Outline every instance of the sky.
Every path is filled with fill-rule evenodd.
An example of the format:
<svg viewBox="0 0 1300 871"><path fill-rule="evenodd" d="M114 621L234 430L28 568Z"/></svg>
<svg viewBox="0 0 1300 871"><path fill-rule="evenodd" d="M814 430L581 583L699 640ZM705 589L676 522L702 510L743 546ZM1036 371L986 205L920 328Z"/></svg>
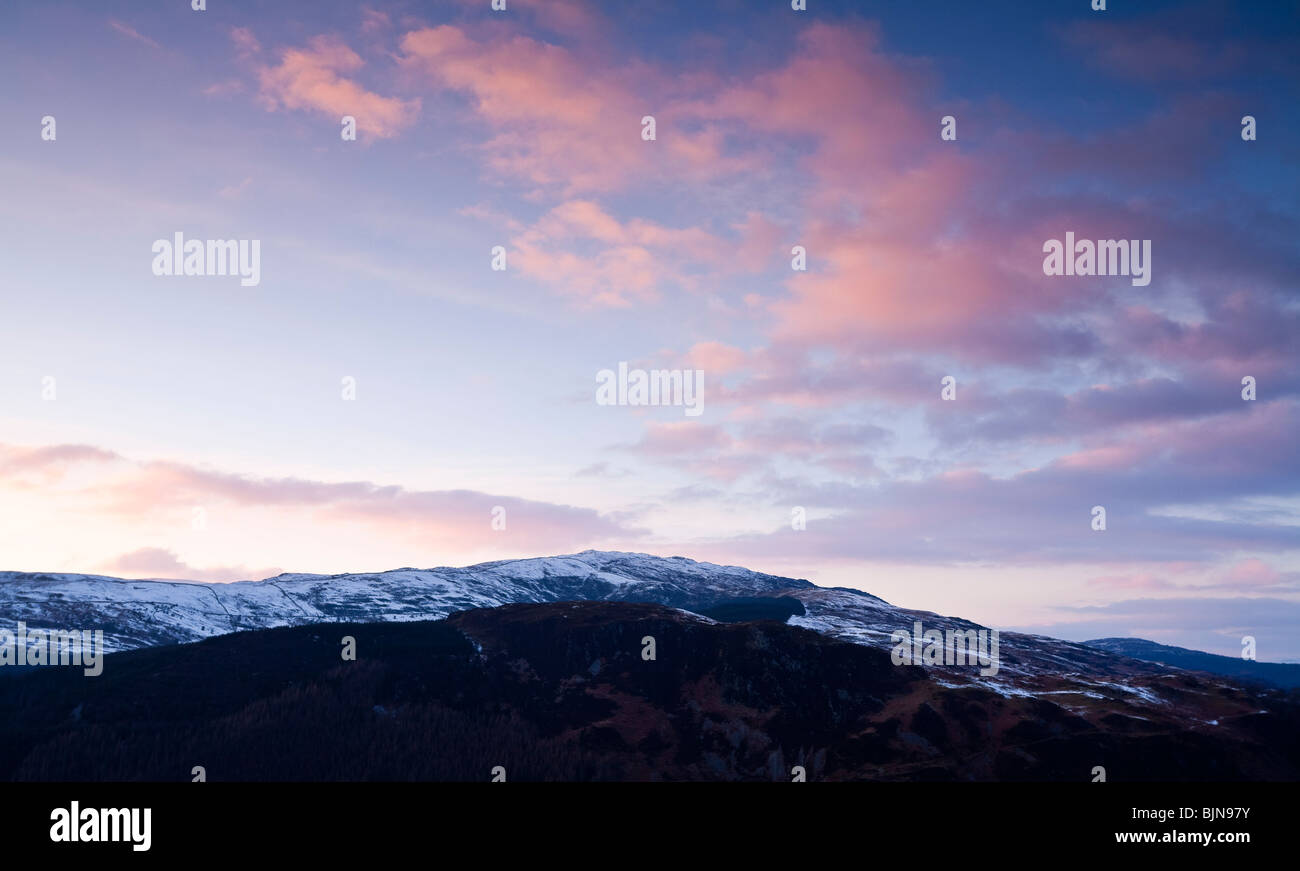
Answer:
<svg viewBox="0 0 1300 871"><path fill-rule="evenodd" d="M1300 3L1112 2L1100 13L1088 1L875 3L714 0L603 3L565 0L342 2L73 2L16 0L0 7L0 546L0 569L214 580L448 565L599 549L678 555L866 590L897 604L1075 640L1128 635L1235 656L1252 635L1260 660L1300 661L1300 214ZM154 243L175 237L259 241L260 277L155 275ZM701 371L703 410L598 403L597 373L619 368ZM1150 241L1150 277L1044 274L1044 244L1073 238Z"/></svg>

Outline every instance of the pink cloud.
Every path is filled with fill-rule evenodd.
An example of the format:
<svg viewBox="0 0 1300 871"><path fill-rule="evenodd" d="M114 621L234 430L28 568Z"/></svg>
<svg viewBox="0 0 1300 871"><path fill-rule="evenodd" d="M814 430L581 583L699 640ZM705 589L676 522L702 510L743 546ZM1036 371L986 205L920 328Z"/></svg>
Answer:
<svg viewBox="0 0 1300 871"><path fill-rule="evenodd" d="M1090 584L1110 590L1123 590L1145 592L1191 592L1276 593L1293 591L1300 581L1300 575L1294 572L1284 573L1258 557L1248 557L1213 569L1207 574L1204 568L1193 563L1177 563L1161 566L1160 570L1098 577L1091 580ZM1185 578L1180 582L1170 580L1169 575Z"/></svg>
<svg viewBox="0 0 1300 871"><path fill-rule="evenodd" d="M281 518L298 520L341 531L359 523L382 535L450 548L488 548L502 543L506 538L489 524L496 508L506 509L509 544L524 551L551 551L582 546L616 536L635 537L641 534L594 510L562 504L467 490L416 490L364 481L328 482L294 478L260 478L207 469L176 462L137 462L91 446L65 445L34 449L0 445L0 489L29 491L28 475L39 474L46 486L51 479L71 479L73 469L90 469L96 476L77 480L58 494L67 510L105 516L149 528L165 517L184 515L186 529L194 507L215 513L274 510Z"/></svg>
<svg viewBox="0 0 1300 871"><path fill-rule="evenodd" d="M470 94L478 114L498 131L483 147L490 165L500 173L524 177L540 185L559 185L571 190L607 189L618 185L630 171L646 166L650 148L639 137L639 119L647 111L610 77L596 75L565 49L520 36L494 42L476 42L457 27L446 25L407 33L401 40L405 66L444 87Z"/></svg>
<svg viewBox="0 0 1300 871"><path fill-rule="evenodd" d="M145 547L120 556L105 563L99 571L121 577L148 579L178 579L202 581L223 582L266 578L280 573L281 568L273 567L252 570L242 566L224 566L201 569L185 564L172 550L156 547Z"/></svg>
<svg viewBox="0 0 1300 871"><path fill-rule="evenodd" d="M219 82L216 82L204 88L201 92L206 96L224 97L244 91L244 83L236 79L230 79Z"/></svg>
<svg viewBox="0 0 1300 871"><path fill-rule="evenodd" d="M753 163L726 154L721 131L696 119L690 128L672 123L677 112L669 94L671 78L646 65L633 63L594 69L590 58L580 58L568 49L521 35L477 41L457 26L445 25L408 32L400 41L406 68L442 88L469 94L475 113L494 131L481 147L492 170L570 194L616 190L657 175L676 178L709 177L753 167ZM657 140L642 141L642 118L648 114L657 118Z"/></svg>
<svg viewBox="0 0 1300 871"><path fill-rule="evenodd" d="M1102 576L1093 579L1089 582L1095 586L1110 590L1126 591L1159 592L1187 589L1184 585L1174 584L1162 576L1151 572L1141 572L1135 574Z"/></svg>
<svg viewBox="0 0 1300 871"><path fill-rule="evenodd" d="M636 300L643 301L655 299L666 285L693 288L696 281L684 268L691 263L717 263L731 246L701 228L673 228L637 218L623 223L590 200L570 200L553 208L511 240L516 263L524 275L555 287L558 291L596 305L625 306Z"/></svg>
<svg viewBox="0 0 1300 871"><path fill-rule="evenodd" d="M1226 586L1238 588L1271 588L1280 584L1283 579L1281 573L1276 569L1258 558L1248 558L1238 562L1230 568L1224 580Z"/></svg>
<svg viewBox="0 0 1300 871"><path fill-rule="evenodd" d="M236 27L231 29L230 34L231 39L235 46L237 56L242 58L261 53L262 48L260 43L251 29L244 27Z"/></svg>
<svg viewBox="0 0 1300 871"><path fill-rule="evenodd" d="M722 375L739 370L746 363L748 356L744 350L715 341L696 343L688 351L686 356L692 368L703 369L707 375Z"/></svg>
<svg viewBox="0 0 1300 871"><path fill-rule="evenodd" d="M113 463L120 459L118 455L93 446L67 444L36 448L28 448L0 444L0 486L16 490L32 490L51 486L65 479L80 467Z"/></svg>
<svg viewBox="0 0 1300 871"><path fill-rule="evenodd" d="M282 108L314 111L332 117L336 122L344 115L355 116L359 131L378 138L391 138L414 122L420 108L420 101L386 97L366 89L345 74L357 73L364 64L362 58L338 38L317 35L310 40L308 49L285 49L277 66L259 66L257 71L263 103L271 110Z"/></svg>
<svg viewBox="0 0 1300 871"><path fill-rule="evenodd" d="M391 16L381 10L376 10L369 6L363 5L361 10L362 16L361 32L368 34L384 31L392 27Z"/></svg>
<svg viewBox="0 0 1300 871"><path fill-rule="evenodd" d="M850 181L853 191L878 179L917 150L917 143L937 141L937 118L926 118L918 109L919 92L930 76L923 66L885 55L880 49L880 34L874 26L838 26L816 21L798 34L799 48L784 66L740 84L732 85L682 104L683 112L697 118L739 122L752 131L814 142L805 163L825 181Z"/></svg>

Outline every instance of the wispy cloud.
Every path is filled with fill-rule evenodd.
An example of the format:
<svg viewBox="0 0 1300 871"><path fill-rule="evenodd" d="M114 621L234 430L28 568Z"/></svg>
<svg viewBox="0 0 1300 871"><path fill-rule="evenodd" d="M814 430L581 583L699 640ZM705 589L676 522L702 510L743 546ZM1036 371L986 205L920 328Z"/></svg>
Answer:
<svg viewBox="0 0 1300 871"><path fill-rule="evenodd" d="M129 38L161 51L163 47L154 40L142 34L133 27L115 19L109 19L109 26L117 32Z"/></svg>

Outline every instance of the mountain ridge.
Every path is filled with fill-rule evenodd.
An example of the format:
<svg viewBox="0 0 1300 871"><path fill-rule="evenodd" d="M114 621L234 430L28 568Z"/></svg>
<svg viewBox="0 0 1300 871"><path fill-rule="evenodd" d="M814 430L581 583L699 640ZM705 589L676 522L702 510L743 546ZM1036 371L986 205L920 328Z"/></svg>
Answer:
<svg viewBox="0 0 1300 871"><path fill-rule="evenodd" d="M575 554L493 561L464 567L404 568L373 572L324 574L285 572L270 578L223 583L165 579L129 579L82 573L0 572L0 611L32 625L104 627L107 650L117 650L190 641L234 631L348 619L395 620L436 620L458 610L520 602L575 600L646 601L686 608L722 598L818 588L809 581L689 559L623 552L586 550Z"/></svg>
<svg viewBox="0 0 1300 871"><path fill-rule="evenodd" d="M1161 663L1175 668L1212 673L1286 689L1300 687L1300 664L1292 663L1263 662L1248 660L1165 644L1134 637L1109 637L1086 641L1084 644L1118 654L1148 661Z"/></svg>
<svg viewBox="0 0 1300 871"><path fill-rule="evenodd" d="M810 581L687 559L625 552L588 550L573 554L487 562L470 566L327 575L286 572L269 579L221 584L186 581L118 579L100 575L0 572L0 613L34 627L103 629L107 652L193 642L235 632L335 622L404 622L438 620L465 610L572 601L598 601L655 604L690 612L742 613L760 598L786 598L799 603L785 610L785 622L829 637L887 651L895 648L894 632L913 630L915 623L948 634L986 631L986 627L968 620L896 606L863 590L819 586ZM1163 704L1158 690L1128 688L1131 679L1170 673L1169 666L1079 643L1037 635L1001 631L996 673L986 674L968 665L932 665L951 686L977 686L1007 697L1051 695L1073 698L1080 706L1117 692L1138 696L1145 704ZM736 602L749 602L737 612Z"/></svg>

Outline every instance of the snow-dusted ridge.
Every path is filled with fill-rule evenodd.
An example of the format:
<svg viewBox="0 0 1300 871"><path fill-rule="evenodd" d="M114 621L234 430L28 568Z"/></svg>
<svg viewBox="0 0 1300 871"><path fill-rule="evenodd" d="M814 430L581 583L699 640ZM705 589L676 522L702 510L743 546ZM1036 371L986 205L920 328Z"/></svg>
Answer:
<svg viewBox="0 0 1300 871"><path fill-rule="evenodd" d="M890 650L892 633L921 621L927 629L983 629L970 621L900 608L860 590L820 587L806 581L677 557L590 550L568 555L489 562L471 566L328 575L289 573L262 580L220 583L162 580L129 580L96 575L0 572L0 627L23 621L33 628L103 629L108 651L194 641L236 631L335 621L366 622L434 620L460 610L509 604L583 600L657 603L689 611L729 598L781 595L799 599L807 612L789 623L855 643ZM1084 645L1038 636L1002 633L999 674L985 678L972 668L943 669L953 679L1011 694L1045 690L1042 679L1075 683L1088 692L1116 693L1115 678L1166 673L1171 669L1118 656Z"/></svg>
<svg viewBox="0 0 1300 871"><path fill-rule="evenodd" d="M220 583L168 580L133 580L86 574L0 572L0 621L55 628L103 628L109 651L186 642L235 631L330 621L409 621L439 619L455 611L513 603L535 603L570 600L616 600L659 603L687 609L726 597L751 596L815 588L810 582L676 557L588 550L578 554L491 562L466 567L404 568L374 573L321 574L287 573L263 580Z"/></svg>

